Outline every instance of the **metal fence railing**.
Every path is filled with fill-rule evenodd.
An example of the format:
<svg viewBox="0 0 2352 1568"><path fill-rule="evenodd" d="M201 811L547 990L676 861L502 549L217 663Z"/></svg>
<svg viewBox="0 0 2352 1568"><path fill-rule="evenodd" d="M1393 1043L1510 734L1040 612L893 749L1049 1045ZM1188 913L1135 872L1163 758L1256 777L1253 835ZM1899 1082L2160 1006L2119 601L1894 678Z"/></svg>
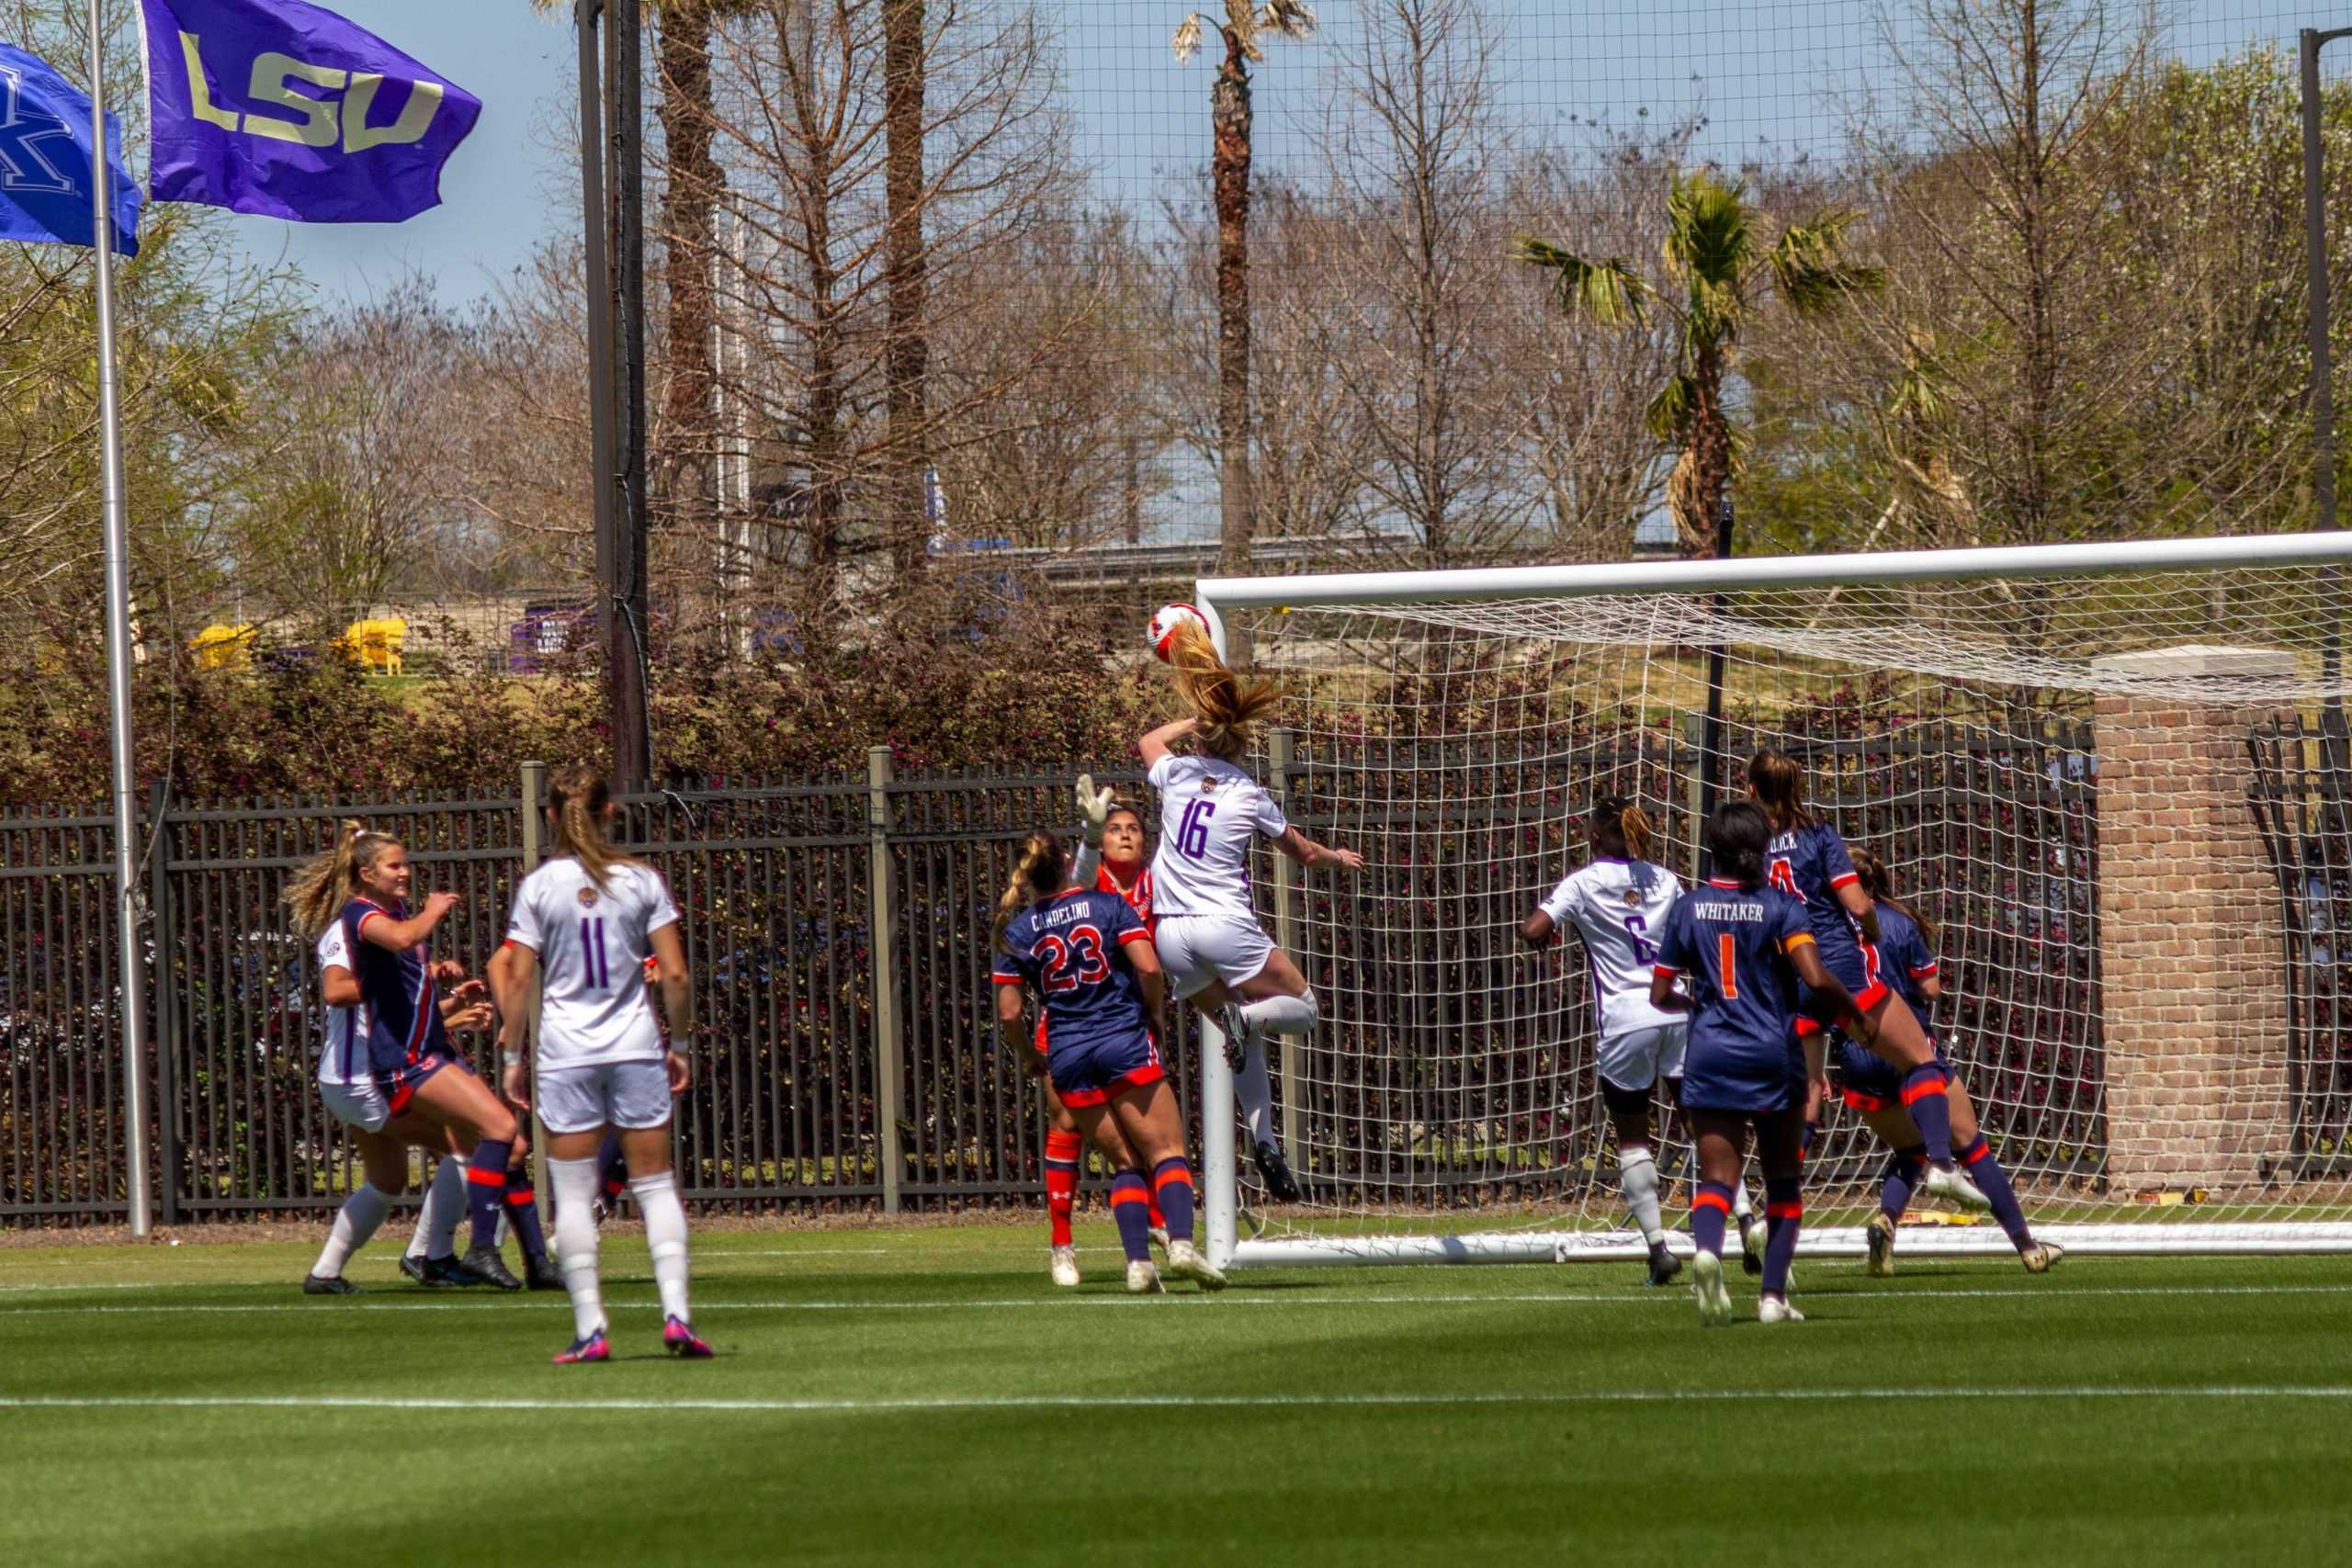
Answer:
<svg viewBox="0 0 2352 1568"><path fill-rule="evenodd" d="M686 918L703 1037L696 1084L679 1116L678 1165L692 1198L742 1208L944 1208L1025 1200L1038 1190L1041 1105L1034 1079L997 1048L988 1010L993 902L1023 835L1069 820L1072 771L898 777L880 750L866 773L664 793L625 800L621 837L665 874ZM288 877L349 815L401 834L425 886L461 895L435 950L478 969L495 948L514 884L537 855L536 764L507 799L151 803L142 830L153 1025L153 1189L164 1223L323 1208L353 1179L343 1140L311 1089L318 984L311 946L291 933L279 897ZM2095 1162L2103 1142L2096 991L2092 790L2086 735L1977 736L1926 733L1805 743L1822 800L1851 836L1875 844L1939 897L1979 1064L2023 1137ZM1464 976L1492 971L1499 987L1539 983L1494 935L1524 914L1518 873L1455 886L1433 862L1401 856L1347 885L1300 884L1279 866L1258 887L1280 939L1333 987L1330 1036L1295 1055L1285 1122L1379 1116L1443 1125L1464 1105L1528 1123L1510 1134L1556 1145L1555 1171L1601 1134L1547 1104L1490 1106L1485 1081L1534 1081L1539 1072L1465 1058L1460 1039L1542 1010L1497 995L1463 1002ZM94 812L0 820L0 1222L96 1224L126 1216L110 825ZM1370 834L1334 780L1381 759L1297 754L1278 736L1273 783L1311 833ZM1662 744L1619 760L1669 802L1696 753ZM1434 794L1392 802L1390 829L1424 812L1459 818L1464 803L1442 772L1414 771ZM1545 866L1557 859L1559 822L1591 781L1562 777L1542 788ZM1415 1055L1429 1070L1378 1077L1328 1055L1368 1031L1361 1060ZM1193 1028L1180 1013L1173 1054L1179 1096L1192 1102ZM1664 854L1682 857L1693 825L1680 803L1663 820ZM1509 1188L1509 1172L1462 1169L1463 1199ZM1487 1050L1551 1050L1554 1043L1494 1039ZM1392 1172L1322 1173L1383 1186ZM1134 787L1130 770L1097 773Z"/></svg>

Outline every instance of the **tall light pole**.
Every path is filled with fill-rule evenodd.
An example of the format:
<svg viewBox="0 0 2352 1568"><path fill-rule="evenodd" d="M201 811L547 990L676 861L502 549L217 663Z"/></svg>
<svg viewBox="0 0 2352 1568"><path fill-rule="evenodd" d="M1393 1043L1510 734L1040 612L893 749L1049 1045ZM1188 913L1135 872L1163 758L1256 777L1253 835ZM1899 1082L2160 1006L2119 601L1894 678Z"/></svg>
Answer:
<svg viewBox="0 0 2352 1568"><path fill-rule="evenodd" d="M2313 484L2318 529L2332 531L2339 527L2335 480L2336 461L2329 333L2329 279L2324 191L2323 104L2319 66L2321 50L2330 41L2352 35L2352 28L2325 30L2304 28L2300 33L2300 53L2308 285L2308 337L2312 371L2311 405L2314 451ZM2340 619L2333 608L2341 577L2335 568L2326 572L2332 616L2323 652L2323 681L2328 691L2326 705L2329 746L2336 750L2345 729L2341 698L2336 692L2342 660ZM2347 760L2340 756L2330 760L2339 764Z"/></svg>

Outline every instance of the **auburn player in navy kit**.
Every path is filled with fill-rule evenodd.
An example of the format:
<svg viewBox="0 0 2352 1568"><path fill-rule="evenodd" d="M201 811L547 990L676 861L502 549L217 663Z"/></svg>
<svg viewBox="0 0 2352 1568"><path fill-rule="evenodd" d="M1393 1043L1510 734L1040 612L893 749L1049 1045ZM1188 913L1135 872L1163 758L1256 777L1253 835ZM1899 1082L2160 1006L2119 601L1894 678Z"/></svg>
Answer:
<svg viewBox="0 0 2352 1568"><path fill-rule="evenodd" d="M1758 1317L1766 1324L1803 1321L1787 1298L1787 1282L1802 1220L1801 1163L1807 1106L1825 1090L1825 1036L1817 1031L1799 1041L1795 1029L1801 984L1830 1018L1869 1035L1847 989L1824 964L1802 906L1767 885L1766 862L1771 829L1763 811L1748 802L1730 802L1718 809L1705 829L1715 875L1675 902L1659 940L1649 1002L1661 1010L1690 1010L1681 1106L1694 1131L1702 1179L1691 1207L1694 1291L1702 1325L1727 1325L1732 1309L1720 1258L1724 1231L1752 1125L1766 1181L1768 1233ZM1690 999L1677 995L1677 982L1689 976Z"/></svg>
<svg viewBox="0 0 2352 1568"><path fill-rule="evenodd" d="M1085 1133L1117 1168L1110 1201L1128 1262L1127 1289L1137 1294L1162 1287L1149 1254L1148 1198L1155 1192L1169 1224L1169 1269L1215 1291L1226 1281L1193 1245L1194 1190L1185 1153L1183 1125L1155 1042L1155 1030L1165 1032L1165 985L1148 930L1124 897L1072 886L1069 852L1053 835L1031 835L999 904L1000 953L993 976L1000 1029L1018 1058L1032 1059L1025 996L1034 989L1042 1005L1050 1047L1045 1068L1055 1091Z"/></svg>

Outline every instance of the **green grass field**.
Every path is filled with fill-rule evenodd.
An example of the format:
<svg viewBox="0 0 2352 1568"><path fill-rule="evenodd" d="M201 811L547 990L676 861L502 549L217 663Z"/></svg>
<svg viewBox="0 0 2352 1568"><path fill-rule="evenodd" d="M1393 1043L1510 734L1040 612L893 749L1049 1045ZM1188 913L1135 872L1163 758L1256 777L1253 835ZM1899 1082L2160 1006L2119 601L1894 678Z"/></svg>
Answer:
<svg viewBox="0 0 2352 1568"><path fill-rule="evenodd" d="M550 1368L571 1325L561 1297L416 1292L394 1275L397 1242L379 1241L348 1271L369 1293L335 1301L298 1294L310 1244L0 1249L0 1558L23 1564L998 1562L1834 1562L2312 1563L2352 1556L2352 1259L2075 1259L2041 1280L1995 1260L1914 1264L1894 1282L1865 1281L1857 1264L1801 1264L1802 1325L1702 1331L1685 1292L1646 1292L1622 1264L1246 1273L1221 1297L1125 1298L1108 1227L1080 1227L1087 1286L1058 1293L1045 1280L1039 1227L715 1234L696 1238L697 1321L721 1358L696 1365L662 1359L643 1247L632 1235L607 1241L616 1361L604 1367Z"/></svg>

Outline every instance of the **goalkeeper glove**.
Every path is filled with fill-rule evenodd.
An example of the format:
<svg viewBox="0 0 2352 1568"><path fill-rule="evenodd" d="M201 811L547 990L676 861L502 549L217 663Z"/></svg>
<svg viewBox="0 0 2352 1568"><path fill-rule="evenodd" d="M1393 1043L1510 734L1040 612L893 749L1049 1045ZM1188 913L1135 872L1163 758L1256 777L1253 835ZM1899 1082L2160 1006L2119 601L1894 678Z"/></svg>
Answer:
<svg viewBox="0 0 2352 1568"><path fill-rule="evenodd" d="M1087 844L1100 847L1107 818L1113 806L1114 792L1109 787L1097 788L1090 774L1080 774L1077 782L1076 792L1080 814L1080 830Z"/></svg>

